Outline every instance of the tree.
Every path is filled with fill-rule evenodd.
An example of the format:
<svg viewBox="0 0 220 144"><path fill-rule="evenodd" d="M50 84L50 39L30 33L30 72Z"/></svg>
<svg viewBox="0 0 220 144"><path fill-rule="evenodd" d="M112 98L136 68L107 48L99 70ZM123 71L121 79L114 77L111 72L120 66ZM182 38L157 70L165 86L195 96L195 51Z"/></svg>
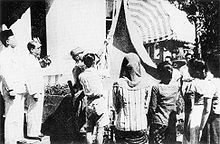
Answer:
<svg viewBox="0 0 220 144"><path fill-rule="evenodd" d="M219 0L168 0L172 3L176 5L179 9L183 10L188 14L190 22L196 19L197 19L198 23L199 23L197 27L197 34L200 38L199 43L201 44L202 56L206 58L207 54L214 53L220 53L220 36L219 31L220 31L219 27L220 23L220 17L219 12L220 8L220 4Z"/></svg>

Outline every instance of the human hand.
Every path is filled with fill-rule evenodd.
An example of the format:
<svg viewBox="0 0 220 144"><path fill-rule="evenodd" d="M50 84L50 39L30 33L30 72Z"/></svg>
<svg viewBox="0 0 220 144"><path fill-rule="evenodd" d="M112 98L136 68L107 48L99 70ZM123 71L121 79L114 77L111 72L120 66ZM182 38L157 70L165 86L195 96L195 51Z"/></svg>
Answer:
<svg viewBox="0 0 220 144"><path fill-rule="evenodd" d="M7 93L8 91L8 95L10 100L14 100L15 99L15 95L16 95L14 91L12 90L8 90Z"/></svg>
<svg viewBox="0 0 220 144"><path fill-rule="evenodd" d="M199 141L201 141L202 135L202 130L200 128L199 133Z"/></svg>

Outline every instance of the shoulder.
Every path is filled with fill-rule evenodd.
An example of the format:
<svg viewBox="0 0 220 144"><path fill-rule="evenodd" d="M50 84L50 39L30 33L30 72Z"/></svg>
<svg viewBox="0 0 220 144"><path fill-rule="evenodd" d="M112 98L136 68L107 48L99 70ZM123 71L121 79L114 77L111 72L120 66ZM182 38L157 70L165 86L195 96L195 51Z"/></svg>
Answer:
<svg viewBox="0 0 220 144"><path fill-rule="evenodd" d="M187 86L188 88L188 92L196 92L200 94L207 95L214 95L215 91L216 91L216 87L212 81L208 80L205 80L195 79Z"/></svg>
<svg viewBox="0 0 220 144"><path fill-rule="evenodd" d="M85 74L86 73L82 72L78 75L79 79L84 79L85 75Z"/></svg>

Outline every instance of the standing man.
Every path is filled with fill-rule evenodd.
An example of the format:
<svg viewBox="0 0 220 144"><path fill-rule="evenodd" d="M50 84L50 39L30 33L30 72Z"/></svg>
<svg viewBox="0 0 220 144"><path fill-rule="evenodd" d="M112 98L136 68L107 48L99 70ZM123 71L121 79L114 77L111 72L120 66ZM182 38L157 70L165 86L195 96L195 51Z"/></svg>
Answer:
<svg viewBox="0 0 220 144"><path fill-rule="evenodd" d="M72 70L73 80L73 91L74 95L73 104L77 113L79 120L78 118L79 124L79 131L81 132L85 132L83 126L86 122L86 115L85 110L86 104L84 100L83 102L83 97L85 96L83 90L83 88L81 84L79 79L79 75L85 70L85 66L82 60L84 53L84 49L81 47L76 47L70 51L70 54L72 58L75 62L75 65Z"/></svg>
<svg viewBox="0 0 220 144"><path fill-rule="evenodd" d="M38 60L40 57L41 49L41 45L38 41L32 40L34 41L30 41L27 45L27 47L30 53L27 60L26 61L26 71L28 72L27 77L28 75L28 83L27 81L28 86L28 90L29 94L27 98L27 103L28 107L27 114L27 135L29 138L33 138L40 139L42 136L41 131L42 117L43 113L44 93L44 83L42 69Z"/></svg>
<svg viewBox="0 0 220 144"><path fill-rule="evenodd" d="M72 68L73 80L73 84L74 92L76 93L80 90L82 90L82 85L81 85L78 77L80 73L82 73L84 71L85 67L84 63L82 62L83 52L84 54L84 49L80 47L78 47L74 48L74 49L70 51L70 54L72 58L75 61L75 65L73 69Z"/></svg>
<svg viewBox="0 0 220 144"><path fill-rule="evenodd" d="M13 33L12 30L5 30L0 33L0 39L3 45L5 46L0 54L0 73L2 77L2 94L5 101L5 132L4 130L5 136L5 144L17 144L17 140L18 141L22 140L24 135L23 131L24 117L24 101L26 93L27 93L26 88L26 84L25 75L21 59L22 58L17 55L16 51L17 42Z"/></svg>
<svg viewBox="0 0 220 144"><path fill-rule="evenodd" d="M185 56L186 64L184 65L179 69L182 76L182 82L183 80L182 88L182 92L185 93L185 89L188 83L192 81L194 79L190 76L188 66L189 59L190 61L193 57L194 56L190 53L187 53Z"/></svg>

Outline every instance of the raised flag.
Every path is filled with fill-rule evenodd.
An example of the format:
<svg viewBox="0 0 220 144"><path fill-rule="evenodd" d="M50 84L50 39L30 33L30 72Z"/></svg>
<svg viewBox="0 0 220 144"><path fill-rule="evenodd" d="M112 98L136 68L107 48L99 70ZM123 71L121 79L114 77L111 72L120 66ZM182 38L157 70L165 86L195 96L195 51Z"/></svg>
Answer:
<svg viewBox="0 0 220 144"><path fill-rule="evenodd" d="M192 24L188 20L185 13L181 11L167 1L165 0L116 0L116 12L110 32L109 37L112 41L112 45L118 49L126 53L131 52L135 52L139 55L143 62L143 65L147 73L157 79L156 71L155 70L156 66L150 57L144 45L145 44L154 43L158 42L172 39L186 42L190 43L194 43L195 36L194 33L194 28Z"/></svg>

